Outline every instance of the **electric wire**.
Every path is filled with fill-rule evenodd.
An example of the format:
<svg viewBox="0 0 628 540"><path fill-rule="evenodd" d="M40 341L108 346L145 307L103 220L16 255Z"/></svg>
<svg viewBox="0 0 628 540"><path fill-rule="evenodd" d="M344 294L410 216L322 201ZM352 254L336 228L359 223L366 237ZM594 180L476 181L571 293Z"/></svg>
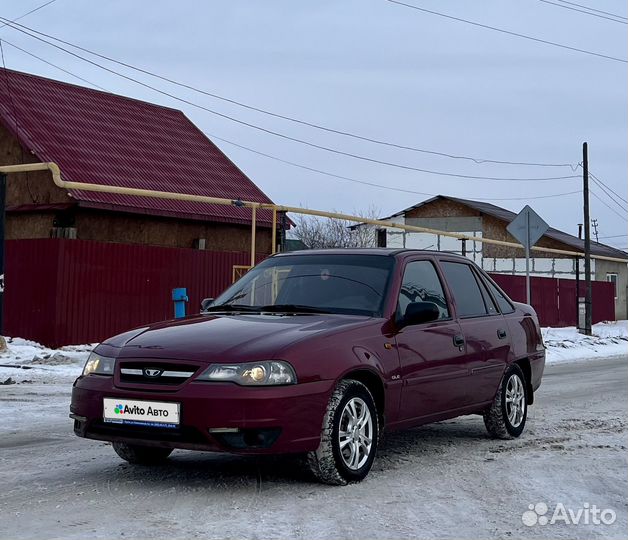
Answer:
<svg viewBox="0 0 628 540"><path fill-rule="evenodd" d="M285 164L319 174L338 179L382 189L426 196L436 196L436 194L385 185L370 181L353 178L337 174L305 165L288 160L263 152L228 139L209 133L206 134L213 140L218 140L244 150ZM547 195L532 197L494 198L483 198L478 200L489 201L502 201L553 198L567 196L582 192L578 190L576 191L564 192ZM79 77L72 72L67 71L71 76Z"/></svg>
<svg viewBox="0 0 628 540"><path fill-rule="evenodd" d="M623 220L627 222L628 222L628 218L618 212L613 208L609 205L600 197L592 190L590 188L589 192L599 201L610 210Z"/></svg>
<svg viewBox="0 0 628 540"><path fill-rule="evenodd" d="M277 137L306 145L317 149L363 161L406 170L454 178L483 180L490 181L512 181L516 182L527 181L552 181L578 178L578 175L569 175L537 178L495 177L454 173L421 168L394 162L382 160L329 147L284 134L234 117L209 108L155 87L149 84L114 70L40 37L16 27L9 21L9 26L33 38L48 44L90 64L170 98L239 124ZM8 20L0 17L3 22Z"/></svg>
<svg viewBox="0 0 628 540"><path fill-rule="evenodd" d="M621 19L628 20L628 17L593 8L584 5L569 1L565 0L556 0L564 4L567 4L583 8L587 10L604 14Z"/></svg>
<svg viewBox="0 0 628 540"><path fill-rule="evenodd" d="M595 175L589 170L589 176L596 180L601 184L603 185L617 197L621 200L627 204L628 204L628 200L625 199L617 193L609 186L605 183L598 177Z"/></svg>
<svg viewBox="0 0 628 540"><path fill-rule="evenodd" d="M113 58L109 56L99 53L54 36L34 29L24 25L18 24L24 31L28 31L64 44L94 56L183 88L257 112L281 119L327 132L349 137L376 144L405 150L461 160L468 160L478 164L484 163L523 166L552 167L570 167L573 171L578 166L568 163L547 163L499 160L454 154L445 152L420 148L369 137L343 130L332 128L300 119L281 114L244 103L240 101L222 96L193 86Z"/></svg>
<svg viewBox="0 0 628 540"><path fill-rule="evenodd" d="M596 179L591 178L591 179L595 185L596 184L601 190L610 200L611 201L619 207L619 209L625 213L628 213L628 209L624 207L621 203L617 201L615 197L612 196L604 186L595 180Z"/></svg>
<svg viewBox="0 0 628 540"><path fill-rule="evenodd" d="M599 14L594 13L573 7L556 3L550 0L538 0L541 2L559 7L565 9L581 13L598 18L607 20L621 24L627 25L628 22L620 20L607 16Z"/></svg>
<svg viewBox="0 0 628 540"><path fill-rule="evenodd" d="M421 7L396 0L385 0L388 2L430 14L465 23L478 27L491 30L505 34L557 47L585 54L623 63L628 63L628 60L571 46L566 45L535 37L476 22L450 15L426 9Z"/></svg>
<svg viewBox="0 0 628 540"><path fill-rule="evenodd" d="M76 79L81 81L95 88L105 92L109 92L107 89L80 76L70 71L31 52L25 49L10 42L3 38L2 40L5 44L10 46L40 61L65 73L71 76Z"/></svg>

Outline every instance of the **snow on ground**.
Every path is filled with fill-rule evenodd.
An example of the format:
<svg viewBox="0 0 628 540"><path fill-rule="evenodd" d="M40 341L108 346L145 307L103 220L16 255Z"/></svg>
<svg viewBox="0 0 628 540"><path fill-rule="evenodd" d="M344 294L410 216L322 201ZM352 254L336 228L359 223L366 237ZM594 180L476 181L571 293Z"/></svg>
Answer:
<svg viewBox="0 0 628 540"><path fill-rule="evenodd" d="M97 344L62 347L58 349L50 349L38 343L20 338L6 338L7 344L7 351L0 353L0 384L11 384L11 380L20 383L34 383L67 382L72 380L79 375L91 351Z"/></svg>
<svg viewBox="0 0 628 540"><path fill-rule="evenodd" d="M35 342L19 338L7 338L7 351L0 354L0 385L9 379L18 383L35 383L70 382L79 375L89 354L96 344L68 346L57 349L50 349ZM593 336L586 336L579 333L575 327L559 328L544 328L542 332L547 351L547 363L569 362L623 355L628 357L628 321L617 322L600 323L593 325Z"/></svg>
<svg viewBox="0 0 628 540"><path fill-rule="evenodd" d="M624 321L598 323L592 326L592 336L586 336L578 332L575 327L557 328L543 328L542 333L547 350L546 363L556 363L598 359L613 356L621 356L628 357L628 321Z"/></svg>

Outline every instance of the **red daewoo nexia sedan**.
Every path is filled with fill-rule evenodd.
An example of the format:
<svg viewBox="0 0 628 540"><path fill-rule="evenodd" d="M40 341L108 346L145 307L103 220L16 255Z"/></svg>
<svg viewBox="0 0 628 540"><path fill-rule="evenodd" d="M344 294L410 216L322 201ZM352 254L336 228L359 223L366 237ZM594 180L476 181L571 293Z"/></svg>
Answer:
<svg viewBox="0 0 628 540"><path fill-rule="evenodd" d="M200 315L149 325L118 335L97 346L73 387L71 412L77 436L112 442L117 455L132 463L152 464L165 460L174 448L254 454L302 453L315 476L325 483L342 484L363 479L372 467L381 433L468 414L481 414L491 436L508 438L520 436L544 369L545 351L536 314L530 306L512 302L488 275L464 257L444 253L412 250L365 249L296 252L271 256L220 295Z"/></svg>

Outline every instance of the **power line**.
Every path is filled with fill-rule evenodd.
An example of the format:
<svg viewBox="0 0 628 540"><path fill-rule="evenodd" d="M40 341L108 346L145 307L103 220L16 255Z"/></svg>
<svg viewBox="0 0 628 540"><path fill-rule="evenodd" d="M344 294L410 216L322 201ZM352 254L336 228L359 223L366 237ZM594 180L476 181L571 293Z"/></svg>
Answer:
<svg viewBox="0 0 628 540"><path fill-rule="evenodd" d="M618 202L607 190L605 190L607 189L594 179L592 178L593 181L612 202L617 205L622 212L627 213L628 213L628 209L627 209Z"/></svg>
<svg viewBox="0 0 628 540"><path fill-rule="evenodd" d="M90 64L175 100L186 104L247 127L288 140L309 146L317 149L367 162L434 175L465 179L474 179L492 181L548 181L579 178L579 175L570 175L550 177L532 178L497 177L461 174L420 168L399 163L381 160L362 155L336 149L294 137L239 119L177 96L95 62L63 47L15 26L9 21L9 26L33 38L65 52ZM8 20L0 17L3 22Z"/></svg>
<svg viewBox="0 0 628 540"><path fill-rule="evenodd" d="M34 58L71 76L76 79L81 81L104 92L108 92L108 90L92 82L49 61L6 40L7 39L1 39L5 44L10 46Z"/></svg>
<svg viewBox="0 0 628 540"><path fill-rule="evenodd" d="M619 217L628 223L628 219L623 215L618 212L613 208L609 205L593 191L589 190L591 194L592 195L597 199L605 206Z"/></svg>
<svg viewBox="0 0 628 540"><path fill-rule="evenodd" d="M597 9L587 6L573 2L565 0L557 0L563 4L567 4L583 8L587 10L608 15L614 17L621 19L628 20L628 17L620 15Z"/></svg>
<svg viewBox="0 0 628 540"><path fill-rule="evenodd" d="M552 167L570 167L575 170L575 166L568 163L544 163L498 160L461 155L415 147L374 138L346 131L325 126L285 115L247 104L243 102L216 94L173 79L110 57L54 36L23 25L18 24L21 28L64 44L97 57L172 84L243 108L316 129L376 144L405 150L461 160L468 160L478 164L486 163L525 166Z"/></svg>
<svg viewBox="0 0 628 540"><path fill-rule="evenodd" d="M473 21L430 10L396 0L386 0L386 1L420 11L426 13L469 24L478 27L529 40L585 54L623 63L628 63L628 60L566 45L523 34L484 24Z"/></svg>
<svg viewBox="0 0 628 540"><path fill-rule="evenodd" d="M436 194L379 184L374 182L348 177L287 160L252 148L213 134L207 132L207 136L214 140L218 140L255 154L292 166L323 175L351 182L378 188L406 193L422 195L431 197L436 196ZM536 199L552 198L572 195L582 192L578 191L572 191L542 196L532 197L500 198L486 198L477 200L490 201L502 201ZM64 70L70 75L74 77L80 78L79 76L70 71ZM37 56L35 57L47 63L47 61Z"/></svg>
<svg viewBox="0 0 628 540"><path fill-rule="evenodd" d="M617 197L621 200L627 204L628 204L628 200L625 199L617 193L599 178L589 171L589 175L595 180L604 186L610 191Z"/></svg>
<svg viewBox="0 0 628 540"><path fill-rule="evenodd" d="M11 22L15 22L22 19L31 14L42 9L47 6L57 1L58 0L50 0L42 4L19 16L13 19L11 19ZM1 25L0 24L0 29L8 25L5 23Z"/></svg>
<svg viewBox="0 0 628 540"><path fill-rule="evenodd" d="M628 237L628 235L627 234L624 234L620 235L602 236L599 238L603 239L620 238Z"/></svg>
<svg viewBox="0 0 628 540"><path fill-rule="evenodd" d="M538 0L544 3L553 5L561 8L585 14L591 16L599 18L626 25L628 22L620 20L603 15L598 14L565 5L553 2L549 0Z"/></svg>
<svg viewBox="0 0 628 540"><path fill-rule="evenodd" d="M351 182L387 190L433 197L438 194L417 191L408 189L379 184L371 181L363 180L340 175L284 159L249 147L210 133L206 134L213 140L218 140L242 149L267 158L292 166L319 174ZM489 198L477 199L484 201L512 201L536 199L552 198L582 193L580 189L576 191L566 192L543 196L527 197L505 198Z"/></svg>

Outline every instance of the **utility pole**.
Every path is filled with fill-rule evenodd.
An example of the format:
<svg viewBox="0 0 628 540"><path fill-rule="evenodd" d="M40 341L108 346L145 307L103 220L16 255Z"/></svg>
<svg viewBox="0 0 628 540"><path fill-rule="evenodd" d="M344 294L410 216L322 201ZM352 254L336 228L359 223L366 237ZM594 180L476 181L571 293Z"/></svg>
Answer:
<svg viewBox="0 0 628 540"><path fill-rule="evenodd" d="M585 141L583 144L583 160L582 164L583 170L583 198L584 220L585 268L585 316L584 335L592 335L592 290L591 279L590 226L591 222L589 212L589 183L588 160L588 145Z"/></svg>
<svg viewBox="0 0 628 540"><path fill-rule="evenodd" d="M598 220L594 218L590 221L592 221L592 225L594 230L594 234L596 239L596 242L599 242L598 225Z"/></svg>

